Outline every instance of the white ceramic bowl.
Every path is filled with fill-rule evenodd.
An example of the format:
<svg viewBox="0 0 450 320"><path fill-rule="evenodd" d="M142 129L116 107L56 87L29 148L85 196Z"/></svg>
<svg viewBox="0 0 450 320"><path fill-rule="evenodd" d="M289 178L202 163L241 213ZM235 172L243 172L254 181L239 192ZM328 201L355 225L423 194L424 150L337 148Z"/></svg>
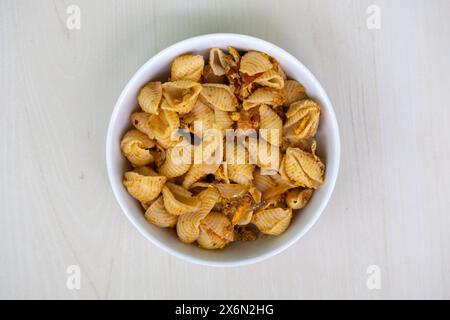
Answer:
<svg viewBox="0 0 450 320"><path fill-rule="evenodd" d="M337 178L340 159L340 145L338 125L332 105L326 93L316 78L305 66L289 53L271 43L249 36L234 34L209 34L188 39L177 43L162 51L153 57L139 69L126 86L119 98L112 114L107 134L106 151L107 169L113 192L121 208L131 222L144 236L166 252L185 260L203 265L225 267L246 265L266 259L275 255L286 249L302 237L316 222L330 199ZM149 81L155 79L165 80L169 74L171 62L178 56L185 53L191 53L200 54L206 57L210 47L221 47L225 48L229 45L241 50L257 50L265 52L278 60L289 78L297 80L304 85L309 96L319 102L322 108L322 114L320 126L317 136L318 144L318 153L327 166L325 182L324 186L315 192L309 204L293 220L287 231L279 237L269 237L251 242L239 242L228 245L224 250L214 251L203 250L194 245L186 245L178 240L174 231L155 227L144 219L142 207L128 194L122 183L123 172L128 166L125 158L121 155L120 144L121 137L131 127L130 120L131 113L137 109L137 95L140 88Z"/></svg>

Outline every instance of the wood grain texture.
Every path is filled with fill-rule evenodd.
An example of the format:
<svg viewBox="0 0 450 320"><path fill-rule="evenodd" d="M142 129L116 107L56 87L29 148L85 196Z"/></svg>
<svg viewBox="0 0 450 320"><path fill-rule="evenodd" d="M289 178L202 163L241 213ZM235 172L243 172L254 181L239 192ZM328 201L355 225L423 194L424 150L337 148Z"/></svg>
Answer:
<svg viewBox="0 0 450 320"><path fill-rule="evenodd" d="M450 298L450 108L448 95L450 91L450 2L446 0L393 0L247 1L227 0L155 1L85 0L63 1L1 0L0 5L0 176L0 298L85 298L89 299L128 298L162 299L187 298L263 299L356 298ZM188 37L213 32L235 32L261 37L288 50L306 64L323 84L334 104L341 130L342 148L342 165L335 193L319 222L302 240L275 258L255 265L236 269L218 269L196 266L169 256L143 238L124 217L114 199L107 178L105 164L105 135L112 108L124 85L141 64L166 46ZM365 8L374 3L381 7L381 30L367 30ZM66 267L79 264L82 272L82 290L67 290ZM67 6L77 4L81 9L81 30L70 31L66 28ZM377 265L381 267L382 289L371 291L366 286L368 265Z"/></svg>

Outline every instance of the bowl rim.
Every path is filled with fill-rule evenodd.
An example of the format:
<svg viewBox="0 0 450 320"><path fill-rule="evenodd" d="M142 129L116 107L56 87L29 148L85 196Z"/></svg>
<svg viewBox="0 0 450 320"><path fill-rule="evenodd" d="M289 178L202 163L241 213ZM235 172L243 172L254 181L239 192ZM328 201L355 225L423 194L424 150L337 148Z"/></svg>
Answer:
<svg viewBox="0 0 450 320"><path fill-rule="evenodd" d="M294 56L285 50L270 42L255 37L242 34L228 33L213 33L195 36L175 43L160 51L154 55L138 69L127 83L121 93L115 105L108 124L106 139L106 163L109 183L113 192L114 196L122 211L135 228L146 238L162 250L182 260L200 265L214 267L236 267L248 265L263 261L276 255L282 252L291 246L304 236L315 224L322 214L330 199L335 187L339 171L341 154L340 135L339 128L334 108L329 98L322 85L308 68L299 60ZM188 43L203 40L221 39L221 38L227 39L231 38L256 42L282 54L285 59L290 59L309 78L315 83L316 88L323 100L329 107L328 111L331 116L329 120L336 145L334 147L335 154L332 163L327 163L327 176L329 187L323 197L317 212L301 231L291 239L278 247L255 257L236 260L237 261L216 261L194 257L176 250L172 248L145 230L137 220L129 213L127 208L119 193L119 186L114 183L113 176L113 168L110 159L112 155L112 146L114 142L112 138L114 129L113 125L116 121L121 107L127 94L134 86L139 74L146 69L155 60L169 52L179 47L185 47Z"/></svg>

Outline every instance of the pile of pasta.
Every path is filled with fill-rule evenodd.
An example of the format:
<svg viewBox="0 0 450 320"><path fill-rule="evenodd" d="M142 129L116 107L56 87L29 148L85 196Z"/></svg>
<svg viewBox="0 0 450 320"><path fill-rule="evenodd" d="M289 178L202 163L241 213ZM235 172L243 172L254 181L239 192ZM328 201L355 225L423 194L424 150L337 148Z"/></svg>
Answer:
<svg viewBox="0 0 450 320"><path fill-rule="evenodd" d="M219 48L212 48L206 63L203 56L187 54L177 58L172 62L170 79L166 82L150 81L140 91L137 99L141 110L132 114L131 119L134 128L126 133L121 142L121 150L133 168L124 174L123 183L130 195L140 202L145 211L145 217L150 223L163 228L174 228L180 240L185 243L196 243L203 249L221 249L233 241L246 240L255 240L261 235L279 236L286 231L294 215L309 202L314 190L324 184L325 166L316 153L315 135L319 126L321 107L308 97L303 86L295 80L288 80L279 63L266 53L256 51L240 52L228 46L228 52ZM228 129L278 129L281 135L274 141L261 133L259 138L267 141L281 153L277 164L272 164L268 174L264 170L268 165L256 155L256 163L234 164L225 160L219 163L183 161L175 161L181 154L175 150L181 139L173 134L181 129L198 136L201 130L216 128L224 132ZM212 157L218 141L213 139L200 145L204 155ZM246 157L253 156L245 145L235 145L237 151L241 147ZM189 144L183 147L196 149L199 145ZM193 125L195 121L202 121L200 129Z"/></svg>

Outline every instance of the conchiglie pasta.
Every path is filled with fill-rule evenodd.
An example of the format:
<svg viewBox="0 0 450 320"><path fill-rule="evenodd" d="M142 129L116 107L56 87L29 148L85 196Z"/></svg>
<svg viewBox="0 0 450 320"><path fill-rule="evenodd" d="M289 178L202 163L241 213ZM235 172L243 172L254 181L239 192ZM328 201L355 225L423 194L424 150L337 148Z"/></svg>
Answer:
<svg viewBox="0 0 450 320"><path fill-rule="evenodd" d="M218 76L222 76L226 74L227 72L231 68L236 66L235 62L231 56L226 54L219 48L212 48L210 51L209 60L209 64L214 74Z"/></svg>
<svg viewBox="0 0 450 320"><path fill-rule="evenodd" d="M188 213L193 212L199 209L201 203L196 197L192 197L192 194L187 190L182 187L172 183L168 183L163 187L162 192L164 201L164 205L166 209L170 214L177 215L182 215Z"/></svg>
<svg viewBox="0 0 450 320"><path fill-rule="evenodd" d="M274 110L266 105L262 105L259 109L260 113L260 134L263 139L273 145L280 146L282 141L283 129L283 121Z"/></svg>
<svg viewBox="0 0 450 320"><path fill-rule="evenodd" d="M286 114L287 119L284 127L284 131L287 137L294 137L298 139L307 139L312 137L315 135L319 125L321 110L319 105L315 101L309 100L301 100L303 101L296 102L292 104Z"/></svg>
<svg viewBox="0 0 450 320"><path fill-rule="evenodd" d="M231 112L235 111L238 105L238 101L231 90L229 86L220 84L204 84L200 93L200 95L205 103L210 107L224 111Z"/></svg>
<svg viewBox="0 0 450 320"><path fill-rule="evenodd" d="M204 66L204 58L199 55L182 55L174 60L172 64L171 71L171 80L173 81L184 80L188 80L196 82L199 82L201 78Z"/></svg>
<svg viewBox="0 0 450 320"><path fill-rule="evenodd" d="M180 216L177 223L177 234L181 241L185 243L193 243L198 239L200 231L200 222L210 213L213 208L220 200L220 195L215 187L209 187L201 192L197 196L201 203L200 208L196 211L191 213L187 213Z"/></svg>
<svg viewBox="0 0 450 320"><path fill-rule="evenodd" d="M190 131L198 135L200 135L206 130L213 128L215 123L215 115L213 110L203 103L198 100L194 106L191 112L184 117L184 120L187 125L189 125Z"/></svg>
<svg viewBox="0 0 450 320"><path fill-rule="evenodd" d="M149 123L152 116L151 114L144 112L136 112L131 115L131 121L134 127L148 136L151 137L153 136L150 125Z"/></svg>
<svg viewBox="0 0 450 320"><path fill-rule="evenodd" d="M228 178L232 181L240 184L250 186L252 185L254 165L249 162L249 157L248 152L244 146L240 144L236 144L234 148L234 154L232 159L227 159Z"/></svg>
<svg viewBox="0 0 450 320"><path fill-rule="evenodd" d="M270 69L262 74L260 77L256 78L254 82L259 85L264 87L268 87L276 89L283 89L285 84L282 75L276 71L272 69Z"/></svg>
<svg viewBox="0 0 450 320"><path fill-rule="evenodd" d="M202 89L202 85L193 81L185 80L180 80L178 81L167 82L162 85L163 89L163 95L167 102L167 104L160 107L163 109L168 110L176 112L180 114L185 114L190 112L195 104L200 93Z"/></svg>
<svg viewBox="0 0 450 320"><path fill-rule="evenodd" d="M135 129L134 129L127 132L123 138L121 142L121 148L124 155L125 155L132 165L137 166L144 166L154 162L154 158L149 150L155 146L155 142L152 140L145 134Z"/></svg>
<svg viewBox="0 0 450 320"><path fill-rule="evenodd" d="M253 215L252 221L258 228L262 233L270 235L277 236L285 232L289 225L292 217L292 209L273 208L275 209L268 209L257 212Z"/></svg>
<svg viewBox="0 0 450 320"><path fill-rule="evenodd" d="M255 51L247 52L241 59L239 72L252 76L256 74L263 73L269 70L273 67L271 63L267 54L261 52Z"/></svg>
<svg viewBox="0 0 450 320"><path fill-rule="evenodd" d="M162 110L159 115L152 115L148 121L149 132L149 136L159 141L167 141L171 140L175 143L173 145L180 141L176 135L178 131L180 124L179 116L175 112L168 110Z"/></svg>
<svg viewBox="0 0 450 320"><path fill-rule="evenodd" d="M313 189L296 189L289 191L286 196L286 204L291 208L297 210L304 208L309 201L313 193Z"/></svg>
<svg viewBox="0 0 450 320"><path fill-rule="evenodd" d="M234 122L231 118L229 112L223 111L218 109L214 109L215 125L216 128L222 130L231 129L233 126Z"/></svg>
<svg viewBox="0 0 450 320"><path fill-rule="evenodd" d="M178 216L170 214L165 210L163 198L161 195L158 199L149 206L145 213L145 218L151 223L159 227L164 228L170 228L176 225L178 220Z"/></svg>
<svg viewBox="0 0 450 320"><path fill-rule="evenodd" d="M125 172L125 178L123 182L129 193L136 199L143 203L147 203L155 199L160 193L164 185L167 180L167 178L163 176L145 176L140 174L136 172Z"/></svg>
<svg viewBox="0 0 450 320"><path fill-rule="evenodd" d="M271 88L267 88L263 87L258 89L249 97L242 103L244 110L248 110L255 107L262 105L268 105L273 107L282 106L285 100L285 92L282 90L278 90Z"/></svg>
<svg viewBox="0 0 450 320"><path fill-rule="evenodd" d="M300 186L313 189L319 188L324 183L324 177L325 167L319 158L315 154L315 147L313 147L313 152L311 153L306 152L298 148L288 148L284 160L285 171L288 177Z"/></svg>
<svg viewBox="0 0 450 320"><path fill-rule="evenodd" d="M140 91L138 97L138 101L140 106L145 112L153 114L159 114L159 106L161 102L162 98L162 86L161 82L157 81L155 82L150 82L145 85Z"/></svg>
<svg viewBox="0 0 450 320"><path fill-rule="evenodd" d="M221 249L225 247L228 243L234 240L234 235L233 228L229 219L223 214L216 212L211 212L206 218L201 221L200 228L200 233L197 242L201 248L210 249L212 250L217 249Z"/></svg>
<svg viewBox="0 0 450 320"><path fill-rule="evenodd" d="M192 164L193 158L192 145L186 142L185 142L178 145L167 150L166 155L165 161L160 168L159 172L163 175L170 179L184 175L190 168Z"/></svg>
<svg viewBox="0 0 450 320"><path fill-rule="evenodd" d="M294 80L286 80L285 82L286 98L284 105L289 106L293 103L302 100L306 99L307 97L305 89L301 84Z"/></svg>

